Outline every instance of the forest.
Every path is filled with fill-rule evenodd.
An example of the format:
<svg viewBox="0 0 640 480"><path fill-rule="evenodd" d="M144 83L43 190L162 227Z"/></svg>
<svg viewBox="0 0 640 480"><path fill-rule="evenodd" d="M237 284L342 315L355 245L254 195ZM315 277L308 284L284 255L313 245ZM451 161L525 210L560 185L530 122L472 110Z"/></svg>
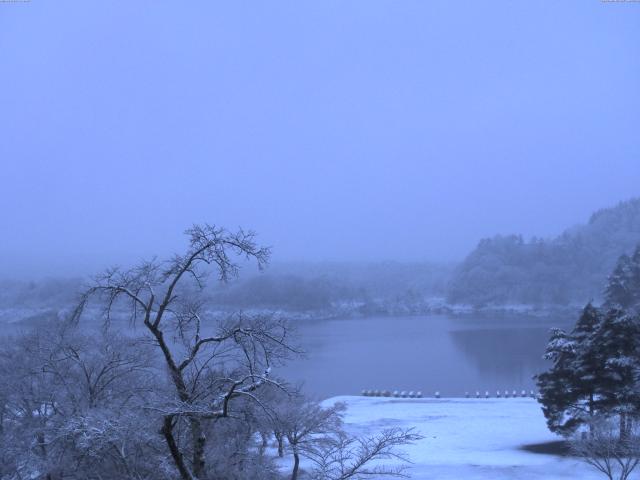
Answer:
<svg viewBox="0 0 640 480"><path fill-rule="evenodd" d="M452 303L466 303L480 306L489 304L498 305L510 304L553 305L582 304L590 300L600 302L603 298L603 286L620 255L632 253L640 237L640 199L636 198L620 203L613 207L600 210L592 214L587 224L574 227L551 239L533 238L527 241L520 235L501 235L481 240L478 245L455 270L447 290L447 300Z"/></svg>

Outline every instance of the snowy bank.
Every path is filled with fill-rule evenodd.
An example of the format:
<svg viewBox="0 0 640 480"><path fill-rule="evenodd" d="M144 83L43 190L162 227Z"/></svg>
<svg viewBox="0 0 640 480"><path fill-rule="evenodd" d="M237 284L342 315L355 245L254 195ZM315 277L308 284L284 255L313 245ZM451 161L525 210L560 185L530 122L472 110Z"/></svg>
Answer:
<svg viewBox="0 0 640 480"><path fill-rule="evenodd" d="M348 404L345 419L347 430L356 435L370 434L388 427L415 427L425 438L405 449L414 463L410 472L413 479L463 479L467 480L536 479L554 480L559 479L573 479L594 480L602 478L601 474L574 458L545 454L532 453L522 448L527 445L558 441L559 437L548 431L539 405L534 399L526 398L494 399L411 399L341 396L325 400L325 405L341 402Z"/></svg>

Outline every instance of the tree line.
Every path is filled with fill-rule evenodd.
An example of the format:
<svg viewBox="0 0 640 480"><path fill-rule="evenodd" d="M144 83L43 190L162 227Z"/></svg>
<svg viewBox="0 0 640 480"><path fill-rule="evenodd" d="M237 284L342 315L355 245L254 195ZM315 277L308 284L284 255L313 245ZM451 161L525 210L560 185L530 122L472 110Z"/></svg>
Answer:
<svg viewBox="0 0 640 480"><path fill-rule="evenodd" d="M594 213L587 224L569 229L556 238L551 239L533 238L527 241L520 235L497 236L480 241L478 245L456 269L449 285L447 296L449 303L463 303L481 306L494 304L565 305L584 301L590 298L601 299L603 284L621 254L632 250L640 237L640 199L633 199Z"/></svg>

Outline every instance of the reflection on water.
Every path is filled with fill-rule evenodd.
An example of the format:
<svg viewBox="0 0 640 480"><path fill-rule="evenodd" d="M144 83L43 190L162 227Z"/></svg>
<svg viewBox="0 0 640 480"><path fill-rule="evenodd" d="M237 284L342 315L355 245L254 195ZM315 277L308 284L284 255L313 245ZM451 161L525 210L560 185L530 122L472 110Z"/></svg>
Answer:
<svg viewBox="0 0 640 480"><path fill-rule="evenodd" d="M297 328L308 357L282 369L279 373L293 380L304 380L307 390L322 397L343 394L353 394L365 389L420 390L429 396L438 390L443 396L462 396L466 392L489 390L493 396L497 390L528 390L534 388L532 376L546 367L542 357L551 326L565 327L571 319L501 318L426 316L422 317L380 317L338 320L302 324Z"/></svg>
<svg viewBox="0 0 640 480"><path fill-rule="evenodd" d="M516 387L529 390L533 387L533 382L531 377L545 369L546 363L541 356L549 336L549 328L524 327L522 328L494 328L467 330L457 330L449 332L454 344L467 361L471 363L477 370L480 378L499 389Z"/></svg>

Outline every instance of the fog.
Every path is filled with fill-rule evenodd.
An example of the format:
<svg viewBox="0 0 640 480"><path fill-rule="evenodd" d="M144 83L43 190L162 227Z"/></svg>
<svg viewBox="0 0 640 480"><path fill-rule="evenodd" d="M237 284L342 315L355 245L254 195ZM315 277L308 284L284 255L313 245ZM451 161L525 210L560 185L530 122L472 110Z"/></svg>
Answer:
<svg viewBox="0 0 640 480"><path fill-rule="evenodd" d="M483 238L500 232L550 237L587 218L592 211L638 194L640 174L638 125L640 112L640 10L611 3L574 1L544 4L527 2L298 2L238 3L137 1L113 3L36 1L0 4L0 135L2 230L0 237L1 276L12 278L83 274L108 265L183 249L182 231L197 221L255 229L278 261L460 260Z"/></svg>
<svg viewBox="0 0 640 480"><path fill-rule="evenodd" d="M165 1L0 0L0 480L358 480L379 478L566 479L626 478L640 463L640 0L566 0L559 2L476 0Z"/></svg>

